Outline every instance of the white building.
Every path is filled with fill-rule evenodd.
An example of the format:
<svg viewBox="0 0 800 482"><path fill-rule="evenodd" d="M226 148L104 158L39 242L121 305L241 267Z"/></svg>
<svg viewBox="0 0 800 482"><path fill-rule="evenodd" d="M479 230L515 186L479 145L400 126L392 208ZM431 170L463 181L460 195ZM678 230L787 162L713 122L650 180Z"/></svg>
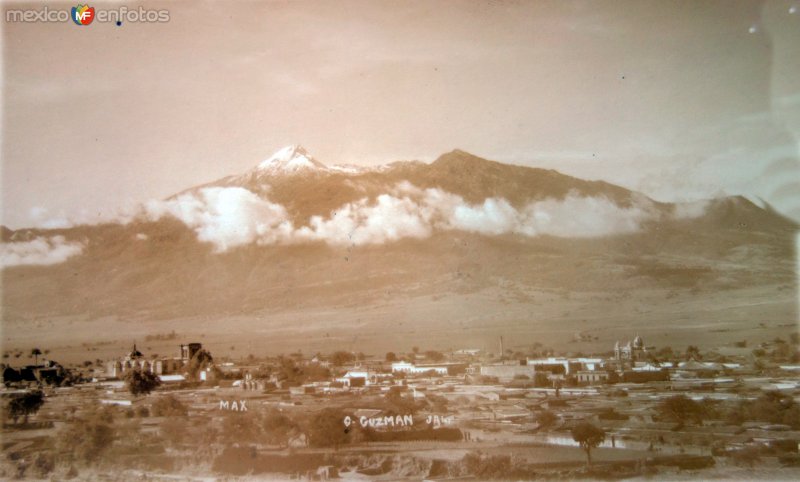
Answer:
<svg viewBox="0 0 800 482"><path fill-rule="evenodd" d="M340 383L347 387L356 386L366 386L371 384L370 376L370 372L364 371L350 370L341 377L336 378L336 381Z"/></svg>
<svg viewBox="0 0 800 482"><path fill-rule="evenodd" d="M424 374L432 371L439 375L448 375L448 368L444 366L420 365L420 366L407 362L401 362L392 362L392 373L419 374Z"/></svg>

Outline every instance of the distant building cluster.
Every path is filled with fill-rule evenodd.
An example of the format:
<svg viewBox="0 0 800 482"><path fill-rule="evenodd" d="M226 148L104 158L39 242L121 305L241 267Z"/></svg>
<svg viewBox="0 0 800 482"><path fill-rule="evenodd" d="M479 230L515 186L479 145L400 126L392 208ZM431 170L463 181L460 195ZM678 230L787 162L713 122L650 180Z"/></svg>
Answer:
<svg viewBox="0 0 800 482"><path fill-rule="evenodd" d="M69 371L57 362L50 360L43 360L41 364L30 365L16 369L7 365L2 371L2 384L9 385L17 382L56 385L60 384L69 375Z"/></svg>
<svg viewBox="0 0 800 482"><path fill-rule="evenodd" d="M159 375L164 375L175 374L181 371L189 362L202 348L202 344L198 343L180 344L180 357L165 357L148 360L136 347L135 342L132 349L125 357L107 361L107 375L112 378L122 378L129 370L138 370Z"/></svg>

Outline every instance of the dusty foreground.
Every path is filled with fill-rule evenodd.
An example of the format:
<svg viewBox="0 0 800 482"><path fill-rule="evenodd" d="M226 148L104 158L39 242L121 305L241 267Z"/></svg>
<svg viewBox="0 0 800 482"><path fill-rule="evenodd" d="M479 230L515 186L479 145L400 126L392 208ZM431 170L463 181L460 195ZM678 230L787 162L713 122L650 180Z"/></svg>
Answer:
<svg viewBox="0 0 800 482"><path fill-rule="evenodd" d="M507 349L524 351L537 344L559 351L577 353L601 353L610 351L615 341L631 339L637 332L656 348L667 346L682 350L690 344L709 349L747 339L751 345L778 337L785 338L797 331L797 294L781 285L768 285L722 291L648 289L631 292L586 292L569 294L508 285L469 294L452 293L433 296L410 296L360 305L357 299L332 308L287 309L254 315L180 318L154 321L145 319L61 317L46 318L35 321L4 320L1 325L3 350L28 352L33 346L50 350L49 357L62 363L78 363L89 360L117 357L135 341L149 353L172 354L178 343L195 340L203 343L214 355L237 357L274 355L300 350L305 353L325 352L340 349L373 354L410 349L415 346L425 349L479 348L490 352L498 350L498 338L504 335ZM159 340L154 336L173 332L178 334L177 339Z"/></svg>

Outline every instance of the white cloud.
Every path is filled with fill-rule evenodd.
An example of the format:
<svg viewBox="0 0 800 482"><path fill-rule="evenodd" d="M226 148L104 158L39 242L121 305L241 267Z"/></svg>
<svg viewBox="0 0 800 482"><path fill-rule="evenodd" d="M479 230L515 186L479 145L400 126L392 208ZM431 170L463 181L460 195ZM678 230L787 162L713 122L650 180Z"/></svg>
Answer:
<svg viewBox="0 0 800 482"><path fill-rule="evenodd" d="M34 227L45 229L60 229L72 227L72 223L64 216L51 217L47 208L37 206L29 209L29 215Z"/></svg>
<svg viewBox="0 0 800 482"><path fill-rule="evenodd" d="M431 225L421 212L419 204L406 197L399 198L388 194L377 196L376 202L370 206L366 198L354 203L349 203L336 211L327 219L317 216L311 217L309 226L300 228L295 234L296 240L322 240L332 244L379 244L404 238L424 238L431 235Z"/></svg>
<svg viewBox="0 0 800 482"><path fill-rule="evenodd" d="M706 200L701 200L699 201L681 203L676 203L673 208L673 216L677 219L688 219L700 217L704 214L710 205L710 201Z"/></svg>
<svg viewBox="0 0 800 482"><path fill-rule="evenodd" d="M636 232L640 229L642 223L658 216L652 203L646 199L634 199L631 207L621 207L605 197L584 197L571 193L562 200L548 199L529 204L521 214L521 220L516 231L529 236L545 234L562 237L595 237Z"/></svg>
<svg viewBox="0 0 800 482"><path fill-rule="evenodd" d="M67 242L64 236L54 236L49 238L43 237L38 237L30 241L5 243L0 244L0 267L5 267L23 265L47 265L60 263L73 256L80 254L83 249L83 244L76 242Z"/></svg>
<svg viewBox="0 0 800 482"><path fill-rule="evenodd" d="M196 194L183 194L174 199L163 201L151 201L144 206L145 214L150 220L156 220L166 215L174 216L196 232L200 241L209 242L215 245L217 252L223 252L230 248L255 242L259 244L273 244L287 239L293 229L283 206L266 201L246 189L237 187L212 187L202 189Z"/></svg>
<svg viewBox="0 0 800 482"><path fill-rule="evenodd" d="M548 199L530 203L519 211L503 198L489 198L480 204L469 204L462 197L436 189L422 190L404 181L388 194L380 195L373 204L364 199L346 205L330 214L328 218L313 216L309 225L296 231L294 240L322 240L332 244L378 244L403 238L424 238L430 236L433 230L460 230L488 235L521 234L526 236L549 235L564 237L591 237L634 232L640 229L641 223L659 216L652 202L645 198L635 199L630 207L621 207L605 197L583 197L573 192L562 200Z"/></svg>
<svg viewBox="0 0 800 482"><path fill-rule="evenodd" d="M96 211L92 211L84 209L77 213L67 217L62 211L57 215L52 215L48 209L43 207L34 207L29 210L29 218L31 222L30 226L42 229L66 229L82 225L94 225L106 223L127 224L133 220L141 207L132 203L126 206L114 209Z"/></svg>
<svg viewBox="0 0 800 482"><path fill-rule="evenodd" d="M496 235L518 231L521 223L520 214L505 199L487 198L482 205L470 205L462 203L457 206L448 217L447 225L453 228L468 231Z"/></svg>
<svg viewBox="0 0 800 482"><path fill-rule="evenodd" d="M591 237L636 232L646 220L657 219L661 215L647 197L635 198L629 207L622 207L604 197L584 197L573 191L563 199L548 199L532 202L518 209L502 198L487 198L482 203L470 204L460 196L434 188L424 190L404 181L372 200L365 198L345 204L327 215L315 215L310 218L308 225L297 227L292 223L285 208L240 187L208 187L164 201L151 201L140 208L140 215L152 222L171 215L196 232L198 241L213 243L216 252L224 252L235 247L255 243L261 245L287 244L320 241L333 245L355 245L382 244L406 238L425 239L437 230L458 230L488 235L517 234L525 236ZM678 218L698 216L705 211L705 203L676 206L673 216ZM146 235L137 234L136 240L147 241Z"/></svg>

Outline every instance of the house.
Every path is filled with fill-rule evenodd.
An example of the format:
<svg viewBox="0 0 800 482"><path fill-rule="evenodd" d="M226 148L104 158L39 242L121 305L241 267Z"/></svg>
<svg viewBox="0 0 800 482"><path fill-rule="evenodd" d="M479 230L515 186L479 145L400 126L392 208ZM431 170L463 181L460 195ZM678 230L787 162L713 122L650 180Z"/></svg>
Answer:
<svg viewBox="0 0 800 482"><path fill-rule="evenodd" d="M480 366L480 375L484 376L497 378L501 382L509 382L516 378L520 378L524 377L530 379L534 378L536 371L536 367L531 365L519 364L494 364L492 365L484 365Z"/></svg>
<svg viewBox="0 0 800 482"><path fill-rule="evenodd" d="M579 371L576 376L577 380L579 384L596 384L605 383L609 380L610 374L604 371L596 371L588 370L586 371Z"/></svg>
<svg viewBox="0 0 800 482"><path fill-rule="evenodd" d="M370 385L372 381L369 372L365 371L350 370L341 377L336 378L335 381L341 383L346 387L361 387L365 386Z"/></svg>
<svg viewBox="0 0 800 482"><path fill-rule="evenodd" d="M448 375L448 366L420 365L418 366L408 362L393 362L391 366L392 373L419 374L425 374L431 372L433 372L438 375Z"/></svg>

